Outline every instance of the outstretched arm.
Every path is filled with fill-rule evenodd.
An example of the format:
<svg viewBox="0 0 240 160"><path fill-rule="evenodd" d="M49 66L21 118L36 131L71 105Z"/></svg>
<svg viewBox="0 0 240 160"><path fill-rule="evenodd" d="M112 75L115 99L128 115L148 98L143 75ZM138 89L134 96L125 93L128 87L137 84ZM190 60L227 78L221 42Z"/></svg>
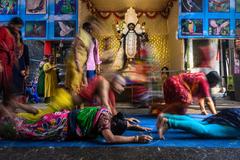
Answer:
<svg viewBox="0 0 240 160"><path fill-rule="evenodd" d="M207 115L207 112L205 106L205 99L204 98L200 98L199 100L199 104L200 108L202 114Z"/></svg>
<svg viewBox="0 0 240 160"><path fill-rule="evenodd" d="M110 131L112 130L106 129L102 131L102 134L107 142L110 143L146 143L150 142L153 138L152 137L147 135L137 136L123 136L115 135Z"/></svg>
<svg viewBox="0 0 240 160"><path fill-rule="evenodd" d="M205 101L212 114L216 114L217 113L215 107L215 106L213 102L211 97L208 97L204 98L200 98L199 101L200 111L201 109L202 114L207 114L205 107Z"/></svg>
<svg viewBox="0 0 240 160"><path fill-rule="evenodd" d="M51 68L48 64L44 64L43 68L44 72L48 73L49 72L53 69L56 68L56 65L51 66Z"/></svg>
<svg viewBox="0 0 240 160"><path fill-rule="evenodd" d="M153 129L150 128L141 126L137 124L132 124L127 121L127 128L130 130L145 131L150 131Z"/></svg>
<svg viewBox="0 0 240 160"><path fill-rule="evenodd" d="M207 97L206 99L205 97L206 103L212 114L217 114L215 106L213 101L211 97Z"/></svg>

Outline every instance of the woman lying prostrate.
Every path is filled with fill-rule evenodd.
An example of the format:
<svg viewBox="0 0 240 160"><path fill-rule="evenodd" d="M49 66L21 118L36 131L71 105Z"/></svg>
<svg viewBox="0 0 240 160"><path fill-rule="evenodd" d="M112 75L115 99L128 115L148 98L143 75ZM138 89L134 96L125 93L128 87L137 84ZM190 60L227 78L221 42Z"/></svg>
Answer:
<svg viewBox="0 0 240 160"><path fill-rule="evenodd" d="M69 111L64 110L60 112L55 112L46 114L37 121L32 121L24 119L25 118L16 117L12 120L7 117L2 117L0 121L0 137L4 139L19 139L42 140L73 140L95 138L99 135L102 135L105 139L107 143L147 143L151 141L152 137L147 135L135 136L121 136L127 128L132 129L144 131L148 131L152 129L147 128L136 125L130 124L120 113L114 116L112 116L110 111L102 106L102 108L96 107L89 107L84 109Z"/></svg>
<svg viewBox="0 0 240 160"><path fill-rule="evenodd" d="M203 138L239 138L240 136L240 108L232 108L230 109L226 109L221 111L217 114L204 119L202 121L194 119L190 117L185 115L165 114L160 114L157 121L157 126L160 139L165 139L164 137L164 133L170 128L177 129L181 129L187 132Z"/></svg>

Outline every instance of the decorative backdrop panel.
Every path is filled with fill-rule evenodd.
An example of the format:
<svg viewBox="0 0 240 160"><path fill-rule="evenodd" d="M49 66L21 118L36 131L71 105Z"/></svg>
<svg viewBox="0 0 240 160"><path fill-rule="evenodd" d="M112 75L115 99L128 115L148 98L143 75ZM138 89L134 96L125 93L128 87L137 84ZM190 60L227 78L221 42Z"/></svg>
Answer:
<svg viewBox="0 0 240 160"><path fill-rule="evenodd" d="M239 31L240 25L239 21L240 13L240 0L179 0L179 14L178 37L181 38L235 38L240 35Z"/></svg>
<svg viewBox="0 0 240 160"><path fill-rule="evenodd" d="M170 58L168 52L168 42L167 40L168 36L166 35L149 35L149 43L151 47L152 55L151 54L153 63L152 64L154 68L152 69L155 71L159 71L162 67L167 66L169 67L170 65ZM111 38L110 47L111 48L113 49L114 55L115 56L120 46L120 42L119 41L116 37L116 35L109 36L105 37L105 36L96 35L97 38L99 42L99 46L100 56L102 56L104 49L104 39L107 38Z"/></svg>
<svg viewBox="0 0 240 160"><path fill-rule="evenodd" d="M0 0L0 24L6 23L12 18L16 16L21 17L24 21L24 26L22 30L24 40L72 40L77 32L78 27L78 0L7 0L9 1L4 0Z"/></svg>

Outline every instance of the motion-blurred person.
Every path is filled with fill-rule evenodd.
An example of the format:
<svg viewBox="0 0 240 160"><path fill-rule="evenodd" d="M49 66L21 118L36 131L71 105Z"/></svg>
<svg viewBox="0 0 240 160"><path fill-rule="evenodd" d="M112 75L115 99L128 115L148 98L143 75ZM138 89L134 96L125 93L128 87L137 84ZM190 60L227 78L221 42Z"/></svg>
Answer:
<svg viewBox="0 0 240 160"><path fill-rule="evenodd" d="M148 135L132 136L120 136L128 129L143 131L150 131L150 128L143 127L129 123L129 121L120 114L113 116L109 110L103 107L89 107L83 109L71 111L64 111L51 113L43 115L39 120L35 121L27 121L21 117L15 117L13 121L9 121L8 119L4 119L0 114L0 136L5 139L18 139L41 140L73 140L90 139L94 139L98 137L98 135L102 135L107 143L146 143L150 142L153 138ZM0 113L4 113L3 111Z"/></svg>
<svg viewBox="0 0 240 160"><path fill-rule="evenodd" d="M89 84L82 89L79 94L74 96L74 100L77 104L81 104L83 103L91 106L94 102L95 104L94 100L97 100L97 104L94 105L101 105L106 107L111 111L113 115L116 115L117 113L116 106L116 102L115 93L120 94L124 91L124 88L126 84L126 80L121 76L119 75L115 75L110 81L101 76L97 76L92 79Z"/></svg>
<svg viewBox="0 0 240 160"><path fill-rule="evenodd" d="M168 78L165 82L163 87L164 93L164 98L166 105L162 112L164 113L181 114L185 114L188 107L193 101L193 98L197 98L202 114L207 114L205 107L205 103L206 103L210 110L212 114L216 114L216 110L210 94L210 87L214 87L222 80L216 71L212 71L206 75L203 73L184 73L177 75L172 76Z"/></svg>
<svg viewBox="0 0 240 160"><path fill-rule="evenodd" d="M49 59L49 63L48 61L45 65L44 63L43 69L45 73L44 91L44 94L45 102L49 102L50 100L50 96L51 98L54 94L55 90L57 87L57 76L56 69L55 60L53 56L50 56Z"/></svg>
<svg viewBox="0 0 240 160"><path fill-rule="evenodd" d="M111 44L110 44L112 40L112 39L111 37L107 37L103 39L103 46L104 44L103 48L103 52L100 58L102 62L102 63L101 65L105 63L108 64L113 62L115 57L114 55L114 51L112 47L111 49Z"/></svg>
<svg viewBox="0 0 240 160"><path fill-rule="evenodd" d="M30 62L29 53L29 49L27 45L23 43L24 45L23 55L24 57L25 67L26 77L30 76L29 75L29 68Z"/></svg>
<svg viewBox="0 0 240 160"><path fill-rule="evenodd" d="M92 23L87 22L83 24L83 28L86 32L90 34L92 41L88 50L88 56L86 64L86 73L88 82L89 82L97 75L95 74L100 74L100 65L101 63L99 54L98 43L97 39L93 36L93 28L91 24Z"/></svg>
<svg viewBox="0 0 240 160"><path fill-rule="evenodd" d="M13 81L12 82L13 72L13 67L15 62L16 64L16 55L18 55L20 38L19 32L23 25L23 22L21 18L17 17L16 17L14 18L13 18L9 21L8 26L4 26L0 27L0 89L3 93L3 104L6 105L10 102L11 98L11 89Z"/></svg>
<svg viewBox="0 0 240 160"><path fill-rule="evenodd" d="M25 94L25 78L27 77L26 66L24 52L27 52L25 51L24 50L24 44L21 37L20 42L20 50L17 55L16 57L17 59L17 63L13 68L13 81L14 89L13 94L14 92L14 97L17 101L21 103L25 103L26 101Z"/></svg>
<svg viewBox="0 0 240 160"><path fill-rule="evenodd" d="M65 83L65 87L69 90L74 92L77 93L79 92L81 87L87 83L84 75L85 71L85 67L88 55L88 51L90 47L91 43L91 38L90 34L85 31L85 30L81 28L79 32L76 36L71 48L71 51L66 61L66 70Z"/></svg>

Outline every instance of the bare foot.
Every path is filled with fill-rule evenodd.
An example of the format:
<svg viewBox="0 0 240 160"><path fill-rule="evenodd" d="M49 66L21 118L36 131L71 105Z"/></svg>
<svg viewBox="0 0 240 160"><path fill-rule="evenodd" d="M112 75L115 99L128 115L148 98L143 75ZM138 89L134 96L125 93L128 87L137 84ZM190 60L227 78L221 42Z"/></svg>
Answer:
<svg viewBox="0 0 240 160"><path fill-rule="evenodd" d="M202 113L200 114L204 115L208 115L207 111L205 110L200 112Z"/></svg>
<svg viewBox="0 0 240 160"><path fill-rule="evenodd" d="M160 139L164 140L165 139L164 135L165 133L168 129L169 128L167 122L168 122L167 118L162 118L160 121L158 132Z"/></svg>
<svg viewBox="0 0 240 160"><path fill-rule="evenodd" d="M157 123L156 124L156 128L159 129L160 127L161 122L163 118L163 113L159 113L161 114L158 114Z"/></svg>

